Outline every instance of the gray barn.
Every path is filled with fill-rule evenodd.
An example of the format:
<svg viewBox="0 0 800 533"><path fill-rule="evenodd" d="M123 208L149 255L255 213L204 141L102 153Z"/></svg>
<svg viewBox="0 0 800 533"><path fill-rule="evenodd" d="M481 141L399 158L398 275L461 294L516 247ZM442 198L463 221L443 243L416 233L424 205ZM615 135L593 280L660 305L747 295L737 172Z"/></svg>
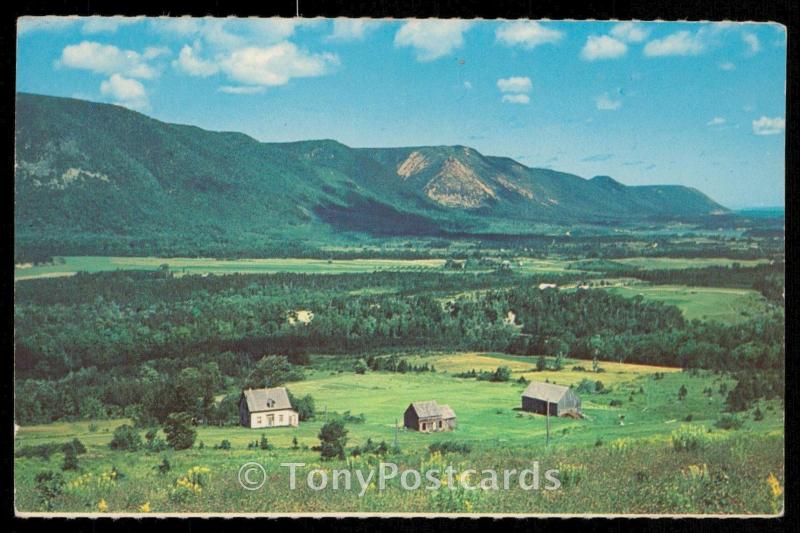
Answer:
<svg viewBox="0 0 800 533"><path fill-rule="evenodd" d="M549 405L549 414L552 416L580 416L581 401L578 395L569 387L539 382L531 382L522 395L522 410L542 414L547 414L547 408Z"/></svg>
<svg viewBox="0 0 800 533"><path fill-rule="evenodd" d="M449 431L455 429L456 425L456 416L453 410L447 405L440 405L435 401L427 401L423 402L416 402L409 405L404 414L404 427L423 432L428 432Z"/></svg>

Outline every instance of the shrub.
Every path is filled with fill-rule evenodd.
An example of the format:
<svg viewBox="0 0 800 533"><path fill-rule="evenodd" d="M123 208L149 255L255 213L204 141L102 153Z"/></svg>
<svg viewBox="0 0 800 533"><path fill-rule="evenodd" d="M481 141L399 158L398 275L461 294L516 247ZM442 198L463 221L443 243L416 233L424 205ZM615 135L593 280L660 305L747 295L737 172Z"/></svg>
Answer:
<svg viewBox="0 0 800 533"><path fill-rule="evenodd" d="M225 450L227 450L231 449L231 445L229 441L227 439L223 439L219 444L214 446L214 449Z"/></svg>
<svg viewBox="0 0 800 533"><path fill-rule="evenodd" d="M354 372L357 374L361 374L361 375L365 374L368 368L366 362L362 359L358 359L360 360L357 360L354 366Z"/></svg>
<svg viewBox="0 0 800 533"><path fill-rule="evenodd" d="M142 442L140 434L133 426L126 424L116 427L111 441L109 445L111 449L121 451L136 451L142 446Z"/></svg>
<svg viewBox="0 0 800 533"><path fill-rule="evenodd" d="M160 474L165 474L171 470L171 465L167 457L163 457L161 463L155 467L153 468L156 468Z"/></svg>
<svg viewBox="0 0 800 533"><path fill-rule="evenodd" d="M671 438L673 446L676 451L691 451L700 449L704 447L708 444L708 437L703 426L688 425L681 425L677 430L672 433Z"/></svg>
<svg viewBox="0 0 800 533"><path fill-rule="evenodd" d="M322 426L318 435L320 442L320 452L322 459L328 459L337 458L344 459L345 454L344 450L347 439L347 432L344 422L340 420L333 420Z"/></svg>
<svg viewBox="0 0 800 533"><path fill-rule="evenodd" d="M685 422L691 422L693 420L693 416L692 414L688 414L684 419Z"/></svg>
<svg viewBox="0 0 800 533"><path fill-rule="evenodd" d="M622 401L617 399L614 399L610 401L609 405L613 407L620 406L622 405Z"/></svg>
<svg viewBox="0 0 800 533"><path fill-rule="evenodd" d="M272 449L272 447L269 443L267 438L266 435L262 434L259 441L259 448L262 450L268 450Z"/></svg>
<svg viewBox="0 0 800 533"><path fill-rule="evenodd" d="M756 421L760 421L764 419L764 417L763 413L757 405L756 408L753 414L753 419Z"/></svg>
<svg viewBox="0 0 800 533"><path fill-rule="evenodd" d="M738 417L732 414L724 414L715 424L715 426L721 429L728 430L737 430L742 427L743 423Z"/></svg>
<svg viewBox="0 0 800 533"><path fill-rule="evenodd" d="M62 493L65 482L61 473L48 470L39 472L35 477L36 489L49 511L52 507L52 499L58 496Z"/></svg>
<svg viewBox="0 0 800 533"><path fill-rule="evenodd" d="M450 441L442 441L430 444L428 450L432 453L438 452L443 454L446 453L460 453L465 454L470 453L471 449L470 443Z"/></svg>
<svg viewBox="0 0 800 533"><path fill-rule="evenodd" d="M61 469L65 471L78 469L78 459L76 451L73 446L66 446L64 453L64 458Z"/></svg>
<svg viewBox="0 0 800 533"><path fill-rule="evenodd" d="M176 450L188 449L192 447L196 438L196 430L191 427L191 416L187 413L173 413L168 416L164 427L167 443Z"/></svg>

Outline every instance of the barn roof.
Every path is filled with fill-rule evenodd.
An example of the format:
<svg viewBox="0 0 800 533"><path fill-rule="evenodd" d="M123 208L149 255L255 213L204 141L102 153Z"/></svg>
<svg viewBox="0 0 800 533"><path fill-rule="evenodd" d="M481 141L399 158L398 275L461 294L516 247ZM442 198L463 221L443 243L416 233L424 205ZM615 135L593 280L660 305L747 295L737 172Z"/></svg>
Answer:
<svg viewBox="0 0 800 533"><path fill-rule="evenodd" d="M420 418L437 417L441 417L446 419L451 418L455 418L455 412L447 405L440 405L434 400L430 401L414 402L408 407L415 411Z"/></svg>
<svg viewBox="0 0 800 533"><path fill-rule="evenodd" d="M285 387L278 387L274 388L248 389L242 392L247 403L248 411L253 412L286 409L292 409L291 404Z"/></svg>
<svg viewBox="0 0 800 533"><path fill-rule="evenodd" d="M448 405L442 405L441 408L441 412L442 418L447 419L456 418L456 416L454 412L450 406Z"/></svg>
<svg viewBox="0 0 800 533"><path fill-rule="evenodd" d="M549 402L558 403L570 387L540 382L531 382L522 394L523 397L533 398Z"/></svg>

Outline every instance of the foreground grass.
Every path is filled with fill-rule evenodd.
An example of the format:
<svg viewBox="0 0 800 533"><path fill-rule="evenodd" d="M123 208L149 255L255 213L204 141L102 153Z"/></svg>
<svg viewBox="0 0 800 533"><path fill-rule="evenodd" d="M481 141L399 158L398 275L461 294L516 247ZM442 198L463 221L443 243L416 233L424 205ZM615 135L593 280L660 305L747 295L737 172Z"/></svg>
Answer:
<svg viewBox="0 0 800 533"><path fill-rule="evenodd" d="M334 511L396 512L633 513L771 513L775 504L766 481L771 473L783 482L783 408L778 402L760 402L764 420L754 420L751 412L739 414L744 426L740 430L726 431L713 427L724 411L724 391L734 384L729 378L705 372L692 374L655 366L602 363L603 373L571 369L577 365L591 368L591 361L568 361L564 370L535 372L535 358L486 353L416 356L438 368L436 373L405 374L370 372L361 376L342 369L341 359L331 359L329 370L320 356L305 381L288 384L294 394L315 396L318 416L296 428L271 429L265 433L275 449L266 451L247 449L263 432L239 427L199 427L195 448L180 452L113 452L107 447L114 429L126 420L66 422L19 428L15 447L79 438L89 449L79 460L83 472L65 472L68 483L89 472L94 481L114 466L126 477L100 487L92 480L50 501L53 510L95 512L100 498L105 500L111 511L132 512L147 502L153 511L260 512L311 512ZM452 464L458 468L526 468L534 459L542 462L542 469L559 468L565 471L565 486L557 492L502 491L433 496L430 491L402 491L396 487L362 496L341 491L286 490L288 473L279 463L296 461L319 466L319 455L310 448L318 444L317 434L325 420L347 411L365 418L363 423L348 423L348 446L362 445L368 439L398 444L401 452L386 459L411 468L434 462ZM524 385L513 381L520 376L574 386L584 379L603 381L605 392L581 394L586 419L550 418L550 445L546 447L546 418L517 410ZM409 402L431 399L450 404L459 418L456 432L431 436L396 428ZM61 453L49 459L16 458L15 471L18 509L30 511L43 510L45 504L36 488L35 475L44 470L60 471ZM174 498L175 480L194 465L210 468L209 485L200 493L179 501ZM251 459L263 463L269 476L267 489L253 493L240 489L236 476L240 466ZM687 421L708 434L706 447L679 453L672 450L671 434ZM456 372L493 369L504 363L512 369L512 382L494 383L453 377ZM431 458L426 447L441 440L469 443L473 450L470 454ZM173 466L168 474L159 474L155 468L165 456ZM347 467L347 462L321 464L326 469ZM230 441L231 450L212 449L223 440ZM682 385L688 390L685 400L678 400L677 392ZM363 458L350 467L364 466Z"/></svg>

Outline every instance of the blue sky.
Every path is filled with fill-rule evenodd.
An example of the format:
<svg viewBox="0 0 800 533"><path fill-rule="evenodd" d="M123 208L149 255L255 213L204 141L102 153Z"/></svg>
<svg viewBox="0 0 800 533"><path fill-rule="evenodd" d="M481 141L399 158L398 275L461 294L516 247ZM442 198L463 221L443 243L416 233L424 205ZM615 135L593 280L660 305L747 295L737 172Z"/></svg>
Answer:
<svg viewBox="0 0 800 533"><path fill-rule="evenodd" d="M786 33L781 25L724 23L644 23L520 21L377 21L365 19L215 19L24 17L18 27L17 90L121 104L164 121L191 124L213 130L240 131L264 141L333 138L351 146L469 145L488 155L510 156L529 166L553 168L586 177L609 175L628 185L672 183L694 186L730 207L784 205Z"/></svg>

